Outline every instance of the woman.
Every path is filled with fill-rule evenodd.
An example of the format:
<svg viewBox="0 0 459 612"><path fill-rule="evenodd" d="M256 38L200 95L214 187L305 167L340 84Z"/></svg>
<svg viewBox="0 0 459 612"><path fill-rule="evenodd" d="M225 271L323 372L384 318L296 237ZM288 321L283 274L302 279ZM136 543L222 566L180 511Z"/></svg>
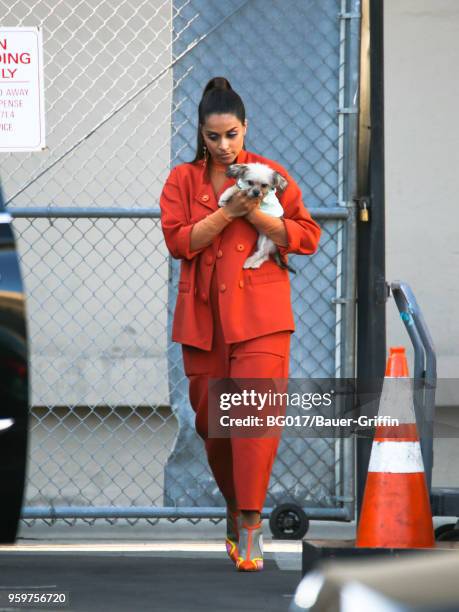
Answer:
<svg viewBox="0 0 459 612"><path fill-rule="evenodd" d="M299 187L280 164L244 149L247 126L243 102L225 78L215 77L206 85L198 110L197 152L193 161L179 165L172 169L160 196L162 227L168 249L173 257L181 260L181 270L171 340L181 343L185 373L189 380L189 393L191 405L196 414L196 429L204 441L210 467L227 504L227 552L239 571L257 571L263 568L261 512L266 495L272 466L279 442L279 438L214 438L208 435L208 378L247 378L268 379L288 377L290 335L294 330L288 272L270 259L256 269L243 269L243 263L256 248L258 234L263 233L274 241L284 262L288 253L311 254L317 250L321 230L305 209ZM223 209L216 204L224 190L235 183L235 179L228 179L224 173L231 163L264 162L288 180L288 186L278 197L284 209L284 218L271 217L259 210L260 200L249 199L242 191L236 193ZM211 415L216 413L217 408L210 406Z"/></svg>

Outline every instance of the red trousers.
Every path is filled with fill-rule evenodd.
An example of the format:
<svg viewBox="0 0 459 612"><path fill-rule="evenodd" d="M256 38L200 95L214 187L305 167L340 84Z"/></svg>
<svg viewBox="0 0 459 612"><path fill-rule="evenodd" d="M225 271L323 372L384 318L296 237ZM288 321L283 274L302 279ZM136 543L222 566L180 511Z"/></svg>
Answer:
<svg viewBox="0 0 459 612"><path fill-rule="evenodd" d="M212 438L208 437L208 424L209 410L217 411L220 407L208 405L208 378L288 378L290 338L291 331L283 331L232 344L225 344L218 309L218 289L214 272L211 287L211 295L214 324L213 342L211 350L207 351L186 345L182 345L184 368L189 381L189 395L191 405L196 414L196 430L204 441L209 464L218 486L227 502L235 502L239 510L262 510L265 500L272 468L279 442L279 437L263 438L246 438L242 437ZM272 390L278 390L273 383Z"/></svg>

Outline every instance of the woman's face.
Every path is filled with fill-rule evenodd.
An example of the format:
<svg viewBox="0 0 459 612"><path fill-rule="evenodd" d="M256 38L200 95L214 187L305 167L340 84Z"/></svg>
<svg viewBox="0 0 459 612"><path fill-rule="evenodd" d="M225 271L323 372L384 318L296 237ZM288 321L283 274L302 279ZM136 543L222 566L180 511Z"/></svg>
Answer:
<svg viewBox="0 0 459 612"><path fill-rule="evenodd" d="M232 163L243 147L245 134L247 129L247 118L243 125L236 116L228 113L218 114L215 113L207 116L205 123L201 126L201 130L204 141L211 157L215 160L221 163L228 164Z"/></svg>

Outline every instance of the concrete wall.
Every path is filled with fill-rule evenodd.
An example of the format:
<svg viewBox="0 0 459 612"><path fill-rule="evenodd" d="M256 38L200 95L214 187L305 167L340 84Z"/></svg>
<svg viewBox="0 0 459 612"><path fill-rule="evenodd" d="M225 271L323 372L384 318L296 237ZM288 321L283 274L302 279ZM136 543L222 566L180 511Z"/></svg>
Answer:
<svg viewBox="0 0 459 612"><path fill-rule="evenodd" d="M459 318L456 307L459 300L459 126L457 119L459 92L459 81L456 74L459 61L459 3L455 0L389 0L385 5L385 76L386 252L387 280L403 279L410 284L416 295L432 334L438 354L438 376L444 378L459 377ZM390 343L406 343L406 337L393 302L388 305L388 338ZM441 403L458 403L456 397L444 397Z"/></svg>
<svg viewBox="0 0 459 612"><path fill-rule="evenodd" d="M437 428L459 432L458 385L453 379L446 384L440 380L459 378L459 314L456 305L459 301L459 127L457 119L459 92L457 69L459 62L459 2L455 0L387 0L385 4L384 26L385 30L385 149L386 183L386 276L388 280L402 279L410 284L423 311L437 349L439 386L437 393ZM459 486L459 451L456 437L444 438L434 439L434 485ZM410 344L394 302L390 300L387 307L388 321L387 344Z"/></svg>
<svg viewBox="0 0 459 612"><path fill-rule="evenodd" d="M86 3L17 0L2 14L2 26L41 26L43 35L47 149L41 152L4 154L2 160L1 176L5 199L13 199L8 208L28 207L155 208L170 164L172 70L164 70L171 64L172 4L163 0L138 3L132 0L100 1L93 9ZM167 383L166 338L168 279L168 256L158 221L102 219L26 219L13 221L26 291L32 373L31 402L33 406L112 404L116 405L165 404L169 401ZM25 184L35 179L21 194Z"/></svg>

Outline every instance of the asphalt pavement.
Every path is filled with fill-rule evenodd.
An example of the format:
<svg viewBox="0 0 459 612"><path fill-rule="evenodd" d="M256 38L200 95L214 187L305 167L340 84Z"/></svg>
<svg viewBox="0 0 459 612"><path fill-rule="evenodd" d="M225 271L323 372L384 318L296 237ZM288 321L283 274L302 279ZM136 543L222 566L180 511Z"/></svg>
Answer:
<svg viewBox="0 0 459 612"><path fill-rule="evenodd" d="M221 554L201 552L190 555L185 553L95 552L51 552L5 553L1 552L0 559L2 591L14 592L19 587L26 591L32 591L68 593L70 601L67 608L58 606L41 608L49 610L68 609L80 612L101 611L127 612L134 611L184 612L219 611L287 611L293 593L300 579L300 570L281 570L270 553L263 571L255 573L241 573L236 571L230 560ZM5 610L15 609L8 606L0 609Z"/></svg>
<svg viewBox="0 0 459 612"><path fill-rule="evenodd" d="M74 524L61 521L45 523L37 520L33 525L22 524L15 545L0 546L0 596L10 592L68 593L69 605L26 609L124 612L139 611L177 612L218 611L287 611L295 589L301 577L301 542L273 541L270 536L268 524L265 520L265 569L260 573L238 573L224 551L224 522L216 524L206 520L195 524L182 520L175 523L162 520L153 526L142 520L133 525L121 520L112 525L100 520L88 525L79 520ZM0 610L16 610L21 609L3 605Z"/></svg>
<svg viewBox="0 0 459 612"><path fill-rule="evenodd" d="M69 605L19 608L0 603L0 610L74 610L80 612L140 612L147 611L170 612L226 612L287 611L297 585L301 578L301 541L280 541L271 539L268 524L265 520L265 569L256 573L238 573L224 551L224 524L203 520L196 524L183 520L172 523L163 519L153 526L142 520L133 525L121 520L112 525L100 519L92 523L61 521L45 523L40 521L27 525L22 522L16 544L0 546L0 600L5 601L7 592L69 593ZM356 525L324 521L312 521L306 539L353 539Z"/></svg>

